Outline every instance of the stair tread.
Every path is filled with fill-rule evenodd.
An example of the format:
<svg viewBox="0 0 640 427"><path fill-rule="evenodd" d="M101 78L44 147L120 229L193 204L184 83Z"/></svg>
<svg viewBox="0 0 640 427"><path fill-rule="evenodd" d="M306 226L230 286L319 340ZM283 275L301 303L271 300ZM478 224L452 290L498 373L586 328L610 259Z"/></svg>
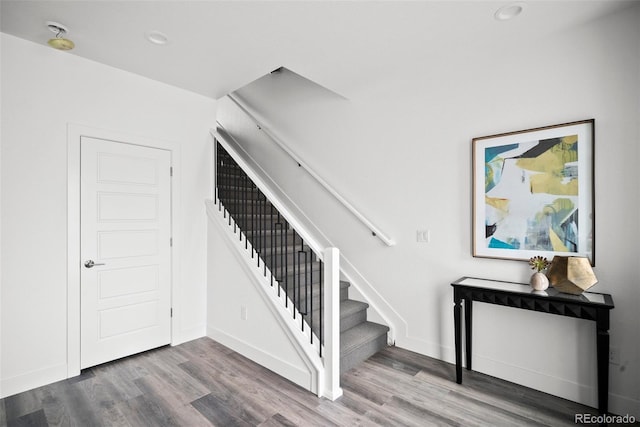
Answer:
<svg viewBox="0 0 640 427"><path fill-rule="evenodd" d="M367 321L359 324L341 333L340 338L341 357L355 350L365 344L375 339L389 331L389 326Z"/></svg>
<svg viewBox="0 0 640 427"><path fill-rule="evenodd" d="M345 317L360 311L366 310L369 306L369 304L354 300L348 299L340 302L340 311L341 317Z"/></svg>
<svg viewBox="0 0 640 427"><path fill-rule="evenodd" d="M360 311L368 310L369 304L354 300L340 300L340 312L341 318L349 316ZM321 310L317 305L313 310L314 316Z"/></svg>

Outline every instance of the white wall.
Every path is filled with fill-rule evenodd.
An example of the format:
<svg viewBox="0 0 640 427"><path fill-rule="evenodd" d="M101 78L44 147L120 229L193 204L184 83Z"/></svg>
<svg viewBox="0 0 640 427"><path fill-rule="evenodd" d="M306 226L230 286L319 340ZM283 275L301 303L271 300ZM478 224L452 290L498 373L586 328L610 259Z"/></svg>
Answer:
<svg viewBox="0 0 640 427"><path fill-rule="evenodd" d="M206 326L206 216L202 201L210 195L210 137L207 132L215 121L216 101L2 33L2 122L1 185L2 235L0 384L4 385L0 397L66 377L67 356L67 281L67 124L72 123L137 136L175 142L181 146L181 184L180 216L183 220L173 234L181 243L180 276L178 301L174 302L179 313L179 330L173 331L175 341L179 342L205 335Z"/></svg>
<svg viewBox="0 0 640 427"><path fill-rule="evenodd" d="M290 338L272 310L267 305L260 289L264 284L247 272L247 268L255 268L254 262L248 267L242 253L229 242L230 237L234 243L242 245L226 222L211 218L208 224L208 302L207 335L217 341L312 392L316 393L315 373L298 352L295 342ZM219 213L216 208L215 216Z"/></svg>
<svg viewBox="0 0 640 427"><path fill-rule="evenodd" d="M385 247L278 149L271 149L260 137L241 141L269 173L354 264L408 323L406 335L397 337L396 345L453 362L452 282L463 275L527 282L531 272L526 263L471 257L471 138L588 118L596 118L596 239L598 284L592 291L612 293L616 306L612 313L611 346L619 349L620 365L611 365L610 408L614 413L640 415L640 362L639 337L640 271L636 243L640 236L639 150L640 70L640 6L546 37L507 44L515 49L488 48L461 56L434 57L426 68L403 68L401 64L386 65L390 72L386 80L373 82L347 101L303 84L283 87L275 74L238 92L259 114L264 123L320 174L399 243L391 248ZM594 406L596 405L595 326L590 322L489 305L475 304L474 369ZM221 99L217 119L238 138L255 137L259 131L247 124L231 101ZM417 229L431 229L431 243L416 244Z"/></svg>

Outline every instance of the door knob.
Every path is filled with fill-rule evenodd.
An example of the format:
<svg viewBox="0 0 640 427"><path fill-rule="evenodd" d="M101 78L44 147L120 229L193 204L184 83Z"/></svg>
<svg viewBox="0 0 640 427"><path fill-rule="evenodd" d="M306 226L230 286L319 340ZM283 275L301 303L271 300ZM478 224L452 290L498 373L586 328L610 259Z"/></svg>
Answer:
<svg viewBox="0 0 640 427"><path fill-rule="evenodd" d="M106 264L104 263L96 263L92 260L89 260L85 262L84 265L86 268L91 268L95 266L104 265Z"/></svg>

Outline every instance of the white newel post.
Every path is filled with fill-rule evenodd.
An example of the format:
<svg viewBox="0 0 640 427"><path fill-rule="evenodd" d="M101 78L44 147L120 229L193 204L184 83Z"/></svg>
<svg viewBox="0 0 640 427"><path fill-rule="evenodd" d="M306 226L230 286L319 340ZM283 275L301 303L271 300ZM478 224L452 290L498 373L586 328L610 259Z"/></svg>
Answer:
<svg viewBox="0 0 640 427"><path fill-rule="evenodd" d="M340 385L340 296L339 249L331 247L324 250L324 302L325 327L324 330L324 346L325 388L324 396L332 401L342 396L343 391Z"/></svg>

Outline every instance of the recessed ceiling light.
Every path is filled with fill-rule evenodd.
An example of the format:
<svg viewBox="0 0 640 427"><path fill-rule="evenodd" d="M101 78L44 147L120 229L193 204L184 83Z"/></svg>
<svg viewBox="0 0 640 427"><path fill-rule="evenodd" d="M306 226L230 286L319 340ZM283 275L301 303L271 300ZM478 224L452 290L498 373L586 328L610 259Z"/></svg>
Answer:
<svg viewBox="0 0 640 427"><path fill-rule="evenodd" d="M159 45L165 45L167 44L169 40L167 36L163 33L159 31L150 31L145 34L145 35L148 41L149 41L154 44Z"/></svg>
<svg viewBox="0 0 640 427"><path fill-rule="evenodd" d="M495 12L494 16L496 20L504 21L512 19L521 14L524 8L524 3L511 3L500 8Z"/></svg>

